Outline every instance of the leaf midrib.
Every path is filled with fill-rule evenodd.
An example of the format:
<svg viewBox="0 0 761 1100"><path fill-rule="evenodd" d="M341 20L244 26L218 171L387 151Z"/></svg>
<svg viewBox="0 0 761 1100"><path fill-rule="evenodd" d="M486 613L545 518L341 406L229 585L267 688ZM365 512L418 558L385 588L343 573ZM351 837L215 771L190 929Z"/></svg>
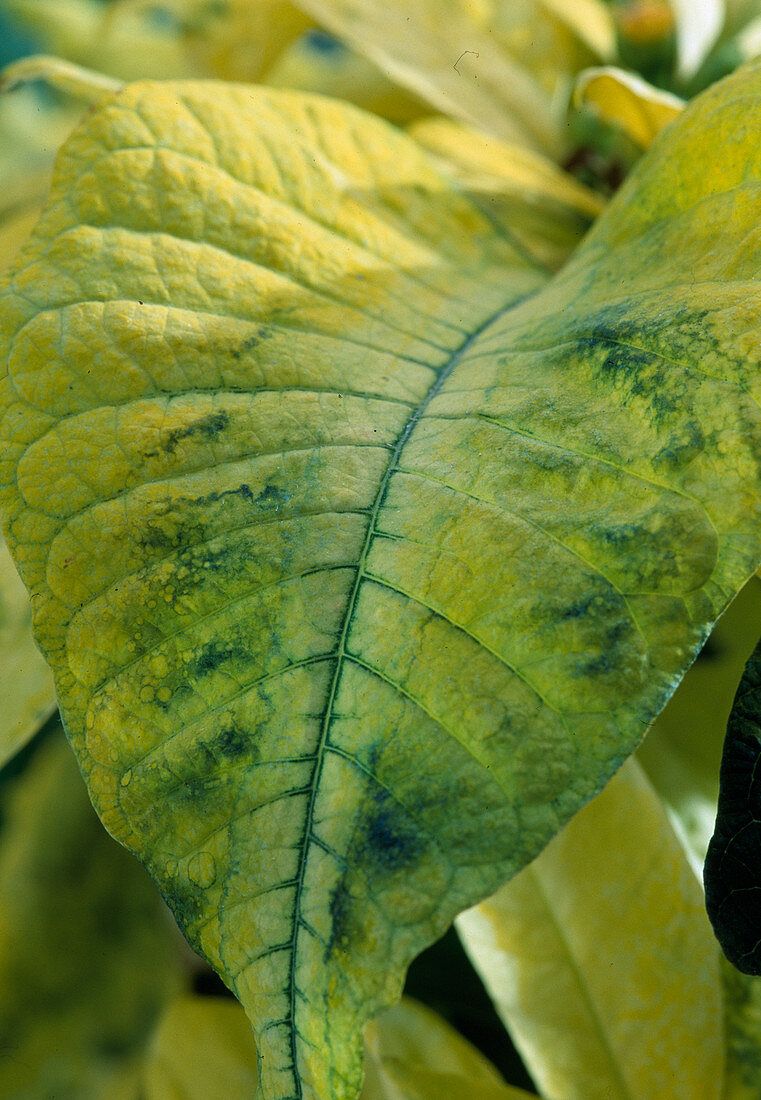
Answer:
<svg viewBox="0 0 761 1100"><path fill-rule="evenodd" d="M346 646L360 591L367 576L366 563L376 535L376 523L384 501L390 480L398 467L402 452L429 405L438 394L468 351L487 329L497 322L519 303L511 301L480 324L451 356L448 363L440 369L433 383L419 404L414 408L397 439L371 508L364 542L359 556L354 583L344 613L340 637L334 654L335 666L330 685L318 744L315 751L315 763L309 782L310 792L308 796L293 910L293 924L288 971L289 1035L293 1079L299 1100L303 1097L298 1065L296 1018L296 965L300 929L303 923L300 914L301 902L309 847L313 839L312 828L315 805L333 717L333 710L346 659L350 657Z"/></svg>

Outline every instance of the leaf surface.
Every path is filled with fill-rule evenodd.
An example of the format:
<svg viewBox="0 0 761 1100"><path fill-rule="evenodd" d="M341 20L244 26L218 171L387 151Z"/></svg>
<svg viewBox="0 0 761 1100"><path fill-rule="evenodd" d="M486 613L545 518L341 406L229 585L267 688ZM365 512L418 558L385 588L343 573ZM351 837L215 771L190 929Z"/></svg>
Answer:
<svg viewBox="0 0 761 1100"><path fill-rule="evenodd" d="M676 118L684 106L684 101L672 94L657 88L631 73L610 66L585 70L579 77L575 86L574 97L576 105L589 108L604 121L619 127L642 149L647 149L662 129Z"/></svg>
<svg viewBox="0 0 761 1100"><path fill-rule="evenodd" d="M659 800L637 763L630 760L597 798L584 808L534 862L490 899L459 917L456 928L541 1092L550 1100L631 1100L646 1096L684 1095L704 1099L719 1098L723 1069L722 1004L717 951L703 909L702 891Z"/></svg>
<svg viewBox="0 0 761 1100"><path fill-rule="evenodd" d="M128 1059L140 1049L166 1000L180 992L185 980L180 958L181 940L150 880L135 861L107 836L93 812L73 756L60 729L38 749L24 772L3 788L3 842L0 857L0 1015L0 1094L6 1097L75 1097L79 1100L103 1100L114 1095L109 1087Z"/></svg>
<svg viewBox="0 0 761 1100"><path fill-rule="evenodd" d="M366 1074L360 1100L528 1100L530 1094L521 1089L506 1085L496 1070L485 1057L434 1012L409 998L403 998L399 1004L379 1015L365 1030Z"/></svg>
<svg viewBox="0 0 761 1100"><path fill-rule="evenodd" d="M716 625L703 649L665 708L653 724L636 755L657 792L665 801L675 816L695 864L696 872L701 880L706 851L715 823L722 748L733 701L746 663L757 642L761 620L761 580L755 575L747 583Z"/></svg>
<svg viewBox="0 0 761 1100"><path fill-rule="evenodd" d="M52 673L32 638L32 616L28 593L18 575L4 541L0 538L0 766L7 762L38 730L55 711L56 701Z"/></svg>
<svg viewBox="0 0 761 1100"><path fill-rule="evenodd" d="M141 1096L146 1100L208 1100L212 1097L222 1097L226 1100L251 1100L255 1093L258 1079L256 1049L248 1020L240 1006L231 999L185 995L168 1004L152 1036L141 1070Z"/></svg>
<svg viewBox="0 0 761 1100"><path fill-rule="evenodd" d="M401 83L445 113L468 121L502 138L555 154L562 143L549 91L544 88L539 74L526 65L520 52L535 51L537 64L549 64L555 76L557 68L552 52L552 29L536 1L504 9L506 26L500 28L487 8L478 19L479 6L459 0L444 5L440 0L419 0L412 6L404 0L390 0L381 7L371 0L300 0L298 5Z"/></svg>
<svg viewBox="0 0 761 1100"><path fill-rule="evenodd" d="M761 1075L761 978L741 973L725 958L721 958L721 964L725 1009L726 1066L721 1100L757 1100Z"/></svg>
<svg viewBox="0 0 761 1100"><path fill-rule="evenodd" d="M54 667L67 730L103 821L151 870L189 938L235 990L256 1026L263 1097L354 1097L360 1084L360 1027L399 995L404 967L462 911L524 866L630 753L683 674L716 617L761 560L758 377L748 357L758 323L755 253L759 162L751 118L761 110L759 69L751 68L699 99L646 156L568 267L551 283L524 249L442 177L412 140L350 107L293 93L203 83L135 85L89 116L61 156L51 204L10 276L2 302L3 512L18 564L34 595L36 633ZM727 152L696 176L695 157L723 145Z"/></svg>
<svg viewBox="0 0 761 1100"><path fill-rule="evenodd" d="M605 201L541 154L528 149L501 141L456 121L439 116L422 119L411 125L408 130L415 140L435 156L439 169L465 190L471 200L551 271L558 270L569 259L594 219L605 208Z"/></svg>

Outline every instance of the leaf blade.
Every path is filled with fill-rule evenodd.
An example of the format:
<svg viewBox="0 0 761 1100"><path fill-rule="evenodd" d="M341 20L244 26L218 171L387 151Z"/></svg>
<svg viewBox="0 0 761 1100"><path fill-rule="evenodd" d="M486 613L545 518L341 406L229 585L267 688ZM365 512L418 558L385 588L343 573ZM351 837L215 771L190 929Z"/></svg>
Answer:
<svg viewBox="0 0 761 1100"><path fill-rule="evenodd" d="M733 249L754 216L754 205L725 207L737 177L756 171L750 148L717 164L718 177L694 178L695 143L735 128L738 87L757 97L755 68L697 103L654 148L569 266L548 288L537 264L445 181L409 139L345 106L282 92L200 84L134 86L90 116L61 158L53 202L12 275L4 300L4 510L20 568L37 595L36 629L55 665L68 728L105 825L145 859L190 938L236 990L258 1030L263 1096L351 1096L359 1083L358 1025L398 995L405 964L461 910L525 864L619 765L673 689L713 620L760 559L756 451L761 428L740 346L754 317L749 285L716 282L744 272ZM688 211L698 201L713 203L725 250L710 253L711 292L680 284L673 239L702 256L704 221ZM675 281L678 286L653 324L653 305Z"/></svg>
<svg viewBox="0 0 761 1100"><path fill-rule="evenodd" d="M671 1091L676 1080L687 1093L719 1097L724 1059L718 959L703 912L702 892L654 791L635 762L630 760L599 796L587 805L530 866L490 899L457 918L458 932L541 1090L547 1097L632 1097Z"/></svg>

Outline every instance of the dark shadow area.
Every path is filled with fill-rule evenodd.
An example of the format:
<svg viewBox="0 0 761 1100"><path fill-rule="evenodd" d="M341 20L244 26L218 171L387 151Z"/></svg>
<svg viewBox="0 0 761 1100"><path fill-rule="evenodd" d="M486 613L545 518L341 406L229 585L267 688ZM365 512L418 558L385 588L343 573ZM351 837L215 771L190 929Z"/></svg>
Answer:
<svg viewBox="0 0 761 1100"><path fill-rule="evenodd" d="M453 927L443 937L420 955L409 968L404 992L433 1009L489 1059L504 1077L507 1083L536 1093L536 1087L496 1012L480 979L469 960Z"/></svg>

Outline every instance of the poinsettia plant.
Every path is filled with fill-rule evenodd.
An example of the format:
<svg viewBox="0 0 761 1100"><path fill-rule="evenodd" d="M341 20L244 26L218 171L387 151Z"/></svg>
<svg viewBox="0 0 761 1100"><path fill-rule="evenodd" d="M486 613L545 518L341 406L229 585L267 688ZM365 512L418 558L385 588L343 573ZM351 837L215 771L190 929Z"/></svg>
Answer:
<svg viewBox="0 0 761 1100"><path fill-rule="evenodd" d="M29 200L3 209L7 270L0 298L0 500L7 543L32 602L5 561L3 775L0 868L0 1010L9 1042L0 1059L0 1086L8 1096L262 1096L261 1100L526 1096L430 1010L399 998L408 966L453 923L543 1097L757 1097L761 1084L756 912L742 900L755 881L758 657L748 664L729 725L719 825L707 866L711 917L737 969L723 960L706 914L700 869L717 808L718 758L735 688L759 634L761 530L758 238L761 62L714 81L753 52L755 5L575 2L416 4L362 0L205 4L92 3L34 8L58 60L23 59L7 72L6 86L37 75L89 104L59 153L49 196L41 159ZM93 27L117 37L138 24L162 48L120 73L116 47L94 75ZM242 1005L191 994L193 980L213 969ZM30 608L36 640L53 672L64 743L47 668L30 642ZM61 99L54 122L68 130L77 108ZM6 0L6 10L28 20L31 4ZM16 755L47 719L48 736Z"/></svg>

